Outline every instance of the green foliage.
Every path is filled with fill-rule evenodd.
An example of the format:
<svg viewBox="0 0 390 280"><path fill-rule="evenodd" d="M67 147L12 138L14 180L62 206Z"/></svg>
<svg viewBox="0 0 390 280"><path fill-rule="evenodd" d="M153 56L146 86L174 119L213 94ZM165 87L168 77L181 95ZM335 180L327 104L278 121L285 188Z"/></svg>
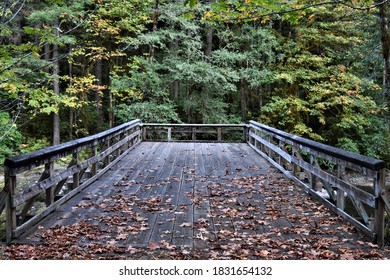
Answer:
<svg viewBox="0 0 390 280"><path fill-rule="evenodd" d="M117 106L115 110L116 117L122 122L126 122L135 119L140 119L144 122L155 123L176 123L180 122L178 116L175 112L175 108L173 104L169 103L162 104L158 104L154 102L140 102L129 105L122 104Z"/></svg>
<svg viewBox="0 0 390 280"><path fill-rule="evenodd" d="M5 24L0 24L0 97L5 114L0 118L11 120L15 110L10 104L16 99L23 103L23 121L32 120L30 124L16 127L26 136L38 144L36 148L28 139L25 149L34 149L46 144L44 139L41 144L38 137L47 138L51 136L51 114L58 113L62 120L62 129L70 138L81 137L133 118L139 118L146 122L233 123L256 119L289 132L367 155L390 159L387 123L382 118L386 109L382 104L385 99L381 86L383 62L379 48L380 40L375 13L351 9L348 5L363 7L373 4L368 1L340 2L330 5L317 1L306 1L222 0L201 2L193 0L179 1L159 1L157 11L154 0L90 0L86 1L52 0L46 1L27 1L20 15L11 7L2 13ZM21 141L15 126L13 144L1 142L2 150L9 154L18 149ZM60 93L54 92L53 85L59 77ZM58 61L60 68L59 76L52 74ZM58 46L58 58L53 58L53 45Z"/></svg>
<svg viewBox="0 0 390 280"><path fill-rule="evenodd" d="M310 103L302 99L295 97L282 98L275 95L268 104L262 108L263 116L262 114L261 121L274 126L286 131L300 136L304 136L310 138L314 140L320 141L324 140L321 135L314 132L312 128L308 126L310 119Z"/></svg>
<svg viewBox="0 0 390 280"><path fill-rule="evenodd" d="M383 125L378 124L382 110L368 94L379 88L373 80L369 80L367 76L362 78L361 65L354 66L357 62L355 58L344 54L354 51L355 47L360 47L365 41L365 33L357 29L353 22L353 18L344 15L348 9L338 6L334 7L334 12L328 7L323 6L313 9L300 19L300 25L293 29L296 36L282 39L284 43L279 49L281 53L280 58L284 63L278 65L277 84L275 91L279 94L271 98L269 102L262 109L263 115L260 120L284 130L348 150L373 156L380 156L380 144L375 144L371 139L383 144Z"/></svg>
<svg viewBox="0 0 390 280"><path fill-rule="evenodd" d="M16 125L14 121L7 112L0 112L0 164L2 164L5 158L9 156L14 155L16 150L18 149L22 141L22 136Z"/></svg>
<svg viewBox="0 0 390 280"><path fill-rule="evenodd" d="M24 142L21 146L20 144L20 153L26 153L39 150L45 148L49 147L51 144L50 140L48 138L42 137L44 138L29 138L25 144Z"/></svg>
<svg viewBox="0 0 390 280"><path fill-rule="evenodd" d="M385 161L387 166L390 166L390 134L389 130L385 127L385 133L381 134L378 134L378 136L374 138L370 138L366 143L370 143L372 145L370 146L374 148L374 154ZM383 127L383 122L382 124L378 124ZM379 151L376 154L375 151Z"/></svg>
<svg viewBox="0 0 390 280"><path fill-rule="evenodd" d="M345 137L341 137L343 138L338 139L338 144L337 146L342 149L353 152L358 153L360 153L360 150L357 143L353 140L349 138Z"/></svg>

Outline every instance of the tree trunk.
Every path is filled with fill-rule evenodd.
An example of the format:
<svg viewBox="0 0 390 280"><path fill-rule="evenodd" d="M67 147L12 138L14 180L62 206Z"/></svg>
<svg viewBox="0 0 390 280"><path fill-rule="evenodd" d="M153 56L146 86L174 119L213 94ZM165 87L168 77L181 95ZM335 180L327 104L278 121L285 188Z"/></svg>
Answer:
<svg viewBox="0 0 390 280"><path fill-rule="evenodd" d="M261 85L258 90L258 109L259 115L261 115L261 111L263 106L263 89Z"/></svg>
<svg viewBox="0 0 390 280"><path fill-rule="evenodd" d="M241 105L241 117L243 122L246 123L248 120L248 112L247 114L248 108L248 93L247 82L242 78L240 82L240 87Z"/></svg>
<svg viewBox="0 0 390 280"><path fill-rule="evenodd" d="M389 11L389 5L387 1L382 3L383 2L380 0L375 1L379 4L379 14L381 26L381 35L382 51L384 62L384 81L387 103L387 107L390 108L390 38L388 21ZM390 119L390 110L388 110L388 116Z"/></svg>
<svg viewBox="0 0 390 280"><path fill-rule="evenodd" d="M174 80L172 83L172 94L171 94L174 101L178 100L179 96L180 87L180 83L179 80ZM177 50L179 49L179 45L178 40L175 39L170 45L170 48L173 53L177 54Z"/></svg>
<svg viewBox="0 0 390 280"><path fill-rule="evenodd" d="M207 29L206 39L205 54L208 58L211 55L213 43L213 27L210 25L206 25Z"/></svg>
<svg viewBox="0 0 390 280"><path fill-rule="evenodd" d="M70 141L73 137L73 133L74 117L74 108L71 106L70 105L69 112L69 129L68 131L69 139ZM70 80L69 87L71 87L73 83L73 65L70 61L69 66L69 76ZM71 52L71 46L69 52L70 54Z"/></svg>
<svg viewBox="0 0 390 280"><path fill-rule="evenodd" d="M153 31L157 31L158 25L159 7L159 0L156 0L155 3L155 5L153 17ZM155 54L155 47L152 42L149 46L150 50L149 51L149 61L152 62L153 62Z"/></svg>
<svg viewBox="0 0 390 280"><path fill-rule="evenodd" d="M53 44L53 61L54 65L53 72L53 90L55 95L60 95L59 74L60 73L59 66L59 48L57 44ZM59 144L60 142L60 124L59 109L58 107L58 112L53 114L53 145ZM57 19L54 26L58 26L58 20ZM57 37L58 35L58 31L56 30L55 32Z"/></svg>
<svg viewBox="0 0 390 280"><path fill-rule="evenodd" d="M96 111L97 117L96 122L96 126L98 129L103 127L104 121L104 116L102 100L102 96L101 96L99 91L97 91L95 95L96 107ZM102 86L103 72L103 63L101 58L100 58L96 60L95 69L95 75L97 82L97 86Z"/></svg>
<svg viewBox="0 0 390 280"><path fill-rule="evenodd" d="M180 85L178 80L174 80L176 81L173 81L173 95L172 93L173 97L172 95L174 101L178 100L179 97Z"/></svg>
<svg viewBox="0 0 390 280"><path fill-rule="evenodd" d="M110 90L109 95L109 126L111 129L114 125L114 114L113 110L114 104L114 98L112 93Z"/></svg>

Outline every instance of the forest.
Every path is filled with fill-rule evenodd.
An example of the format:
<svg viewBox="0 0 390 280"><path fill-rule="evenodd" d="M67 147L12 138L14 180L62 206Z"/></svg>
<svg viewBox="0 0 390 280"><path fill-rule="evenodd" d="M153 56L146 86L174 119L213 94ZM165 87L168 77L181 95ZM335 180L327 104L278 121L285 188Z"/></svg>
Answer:
<svg viewBox="0 0 390 280"><path fill-rule="evenodd" d="M255 120L291 133L351 151L378 158L390 163L389 107L390 103L390 62L389 1L377 0L373 1L241 0L185 0L6 0L0 2L0 164L9 156L30 151L97 133L135 118L148 122L196 123L244 123Z"/></svg>

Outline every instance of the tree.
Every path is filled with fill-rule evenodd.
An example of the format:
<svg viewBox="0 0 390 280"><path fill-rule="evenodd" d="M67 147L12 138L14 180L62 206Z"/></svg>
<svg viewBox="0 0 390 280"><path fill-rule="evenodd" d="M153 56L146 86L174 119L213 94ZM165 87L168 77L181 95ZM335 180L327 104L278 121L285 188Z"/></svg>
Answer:
<svg viewBox="0 0 390 280"><path fill-rule="evenodd" d="M374 131L369 127L380 118L381 111L371 95L372 92L378 92L379 87L376 80L360 67L359 61L347 55L366 43L367 34L355 27L362 23L361 19L368 21L372 18L372 10L379 8L382 21L382 48L384 55L388 53L387 13L388 5L387 1L357 1L353 2L347 1L328 2L314 1L295 1L287 3L280 1L228 1L220 0L212 4L204 16L211 21L238 26L248 22L255 22L262 26L270 25L278 38L280 47L273 48L276 59L273 70L276 74L274 80L269 83L271 92L269 100L261 100L267 104L262 108L262 120L287 131L356 151L378 155L378 151L368 151L371 143L367 138L384 138L374 135L383 135L383 125ZM242 82L241 93L243 109L247 103L246 84ZM193 7L197 1L185 1Z"/></svg>
<svg viewBox="0 0 390 280"><path fill-rule="evenodd" d="M389 1L384 1L376 0L375 2L377 5L379 10L380 28L381 40L382 48L382 52L384 63L384 83L387 100L388 114L390 119L390 36L388 19L389 17Z"/></svg>
<svg viewBox="0 0 390 280"><path fill-rule="evenodd" d="M113 95L114 91L110 91L112 81L112 77L116 75L115 71L122 71L122 66L126 66L127 62L127 55L132 52L131 43L137 35L141 34L145 29L145 25L151 22L148 12L148 8L152 7L153 0L144 1L138 0L134 1L116 0L114 1L98 1L95 12L90 16L84 25L86 33L82 34L83 39L81 44L76 48L74 57L73 59L87 66L84 75L89 75L93 67L97 84L101 90L95 93L96 115L97 120L96 127L101 128L107 114L109 121L109 127L114 124L113 108L116 96ZM103 107L108 107L107 111L103 113Z"/></svg>

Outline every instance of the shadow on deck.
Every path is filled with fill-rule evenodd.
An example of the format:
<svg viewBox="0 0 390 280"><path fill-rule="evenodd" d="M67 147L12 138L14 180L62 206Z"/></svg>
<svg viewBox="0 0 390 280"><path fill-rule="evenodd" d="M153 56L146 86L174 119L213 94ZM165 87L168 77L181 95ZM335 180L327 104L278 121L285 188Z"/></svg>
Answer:
<svg viewBox="0 0 390 280"><path fill-rule="evenodd" d="M312 199L300 188L273 167L247 144L142 142L96 181L21 236L16 242L45 246L46 258L108 258L113 256L127 258L190 258L244 259L248 258L275 259L311 259L354 258L383 258L379 250L373 254L374 245L354 227L332 213L324 206ZM51 246L55 251L54 256L46 252ZM28 249L23 253L28 257Z"/></svg>

